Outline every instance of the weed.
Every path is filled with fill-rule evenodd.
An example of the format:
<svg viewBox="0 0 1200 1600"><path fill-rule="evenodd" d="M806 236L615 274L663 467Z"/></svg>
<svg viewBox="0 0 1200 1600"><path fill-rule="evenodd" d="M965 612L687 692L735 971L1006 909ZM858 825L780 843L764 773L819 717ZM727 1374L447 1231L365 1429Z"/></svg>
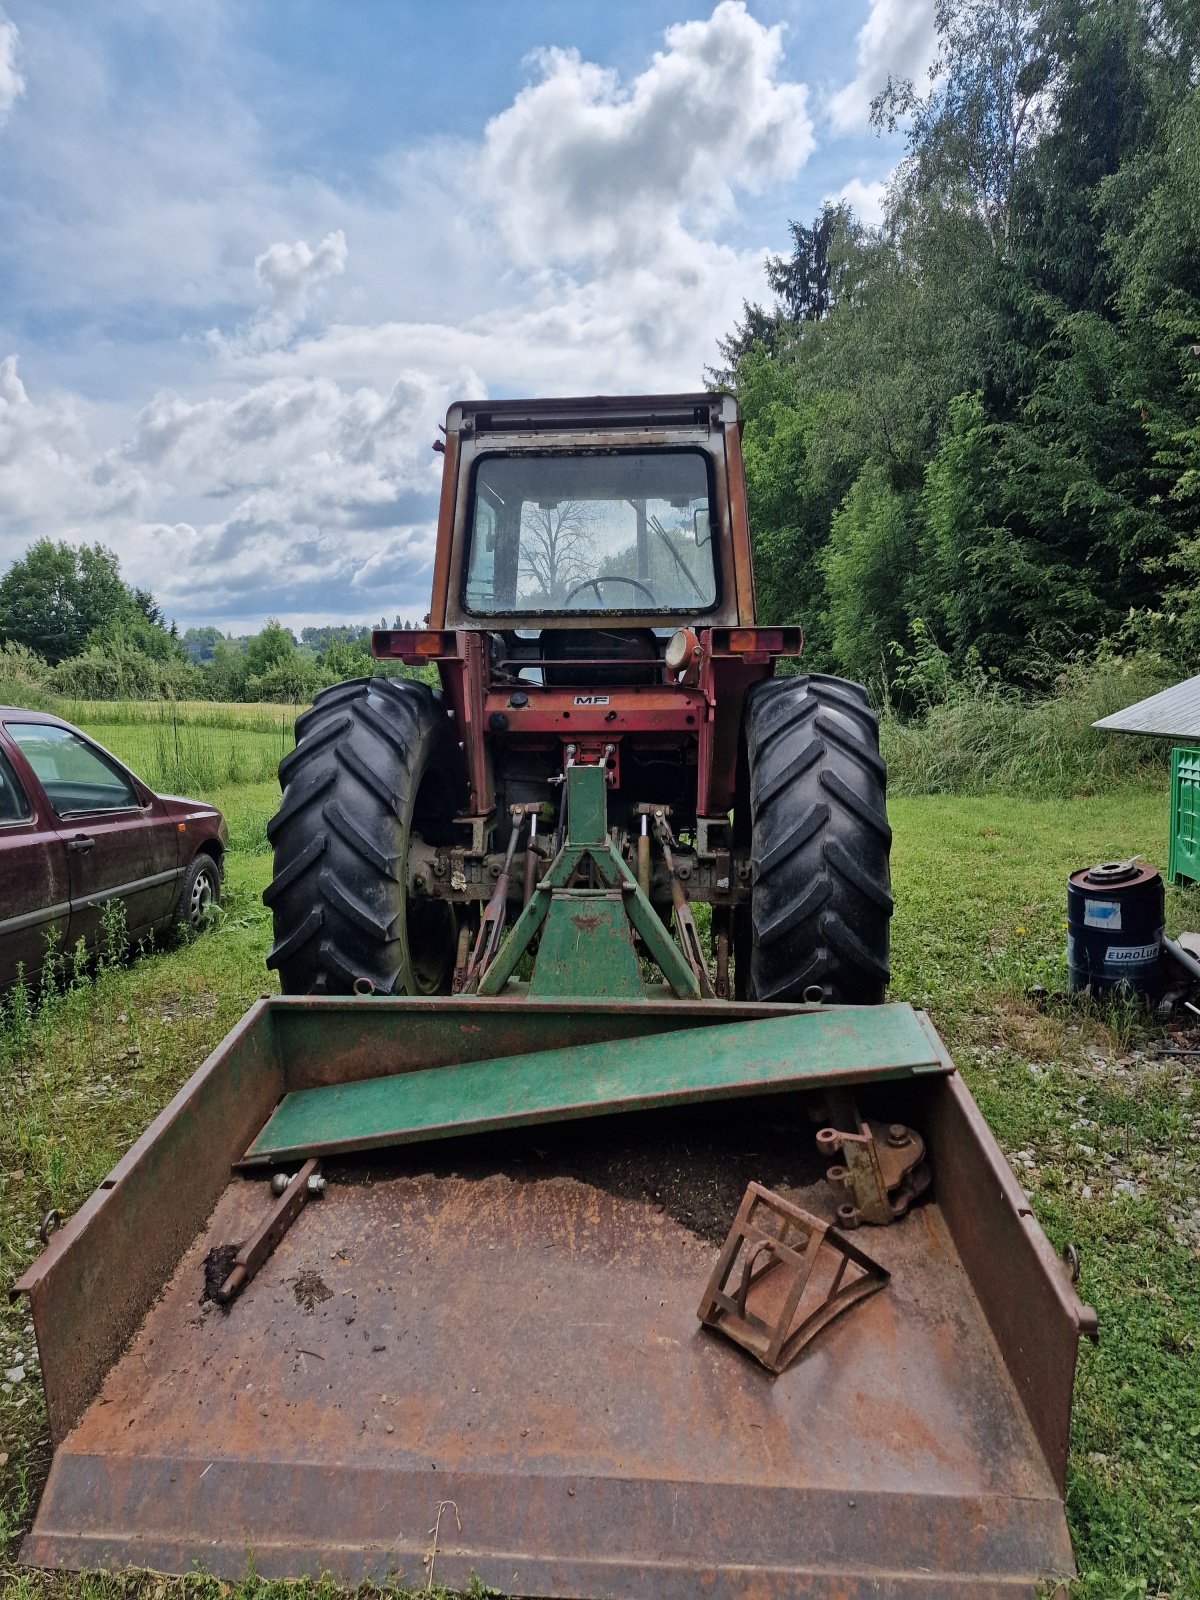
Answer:
<svg viewBox="0 0 1200 1600"><path fill-rule="evenodd" d="M1072 868L1119 854L1162 859L1167 822L1165 796L1125 785L1120 793L1069 801L941 796L895 798L893 995L929 1008L1055 1247L1074 1241L1083 1258L1080 1291L1100 1314L1101 1343L1080 1353L1066 1506L1081 1577L1071 1588L1078 1600L1200 1594L1195 1518L1200 1495L1200 1092L1186 1060L1155 1055L1159 1031L1143 1009L1104 1002L1076 1005L1062 997L1066 877ZM265 827L279 794L267 782L215 795L231 826L224 908L213 931L189 946L114 965L103 962L75 994L52 982L9 999L0 1031L0 1275L8 1283L36 1253L36 1222L51 1203L68 1212L77 1207L262 989L269 921L259 899L271 872ZM78 1577L0 1569L0 1587L15 1600L261 1600L285 1593L281 1586L130 1574ZM11 1457L0 1481L0 1562L28 1524L50 1457L37 1381L27 1379L21 1396L0 1394L0 1449ZM26 1310L0 1306L0 1353L31 1353ZM1200 925L1200 892L1168 892L1169 927ZM310 1582L286 1593L308 1600L334 1600L334 1586ZM365 1588L364 1600L397 1590ZM1039 985L1051 999L1029 998Z"/></svg>
<svg viewBox="0 0 1200 1600"><path fill-rule="evenodd" d="M127 949L127 921L124 901L114 897L104 904L101 919L101 938L98 965L103 970L111 970L123 963Z"/></svg>

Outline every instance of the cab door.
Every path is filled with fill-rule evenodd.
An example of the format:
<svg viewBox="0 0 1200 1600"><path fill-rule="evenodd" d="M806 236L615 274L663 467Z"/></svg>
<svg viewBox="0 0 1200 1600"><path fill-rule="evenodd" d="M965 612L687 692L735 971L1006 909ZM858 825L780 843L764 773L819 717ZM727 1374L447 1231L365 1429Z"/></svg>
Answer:
<svg viewBox="0 0 1200 1600"><path fill-rule="evenodd" d="M0 742L0 994L9 988L22 970L27 982L36 990L49 938L62 947L67 933L70 894L67 851L45 801L34 785L22 782L8 753Z"/></svg>
<svg viewBox="0 0 1200 1600"><path fill-rule="evenodd" d="M72 947L82 938L91 951L99 948L106 903L117 899L124 905L126 932L134 941L168 919L179 887L179 848L177 832L160 801L142 789L113 758L72 729L57 724L8 722L7 732L33 770L55 814L69 864L70 890L69 943Z"/></svg>

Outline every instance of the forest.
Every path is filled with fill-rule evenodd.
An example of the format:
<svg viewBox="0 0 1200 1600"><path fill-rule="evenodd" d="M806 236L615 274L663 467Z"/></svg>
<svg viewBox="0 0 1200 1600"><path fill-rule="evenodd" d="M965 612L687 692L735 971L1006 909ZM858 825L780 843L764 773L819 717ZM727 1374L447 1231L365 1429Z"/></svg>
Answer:
<svg viewBox="0 0 1200 1600"><path fill-rule="evenodd" d="M723 364L709 377L735 390L742 407L760 615L805 626L807 665L855 676L901 706L926 703L953 685L1052 693L1065 666L1139 657L1167 677L1193 673L1200 632L1200 8L1193 0L937 0L938 56L927 83L890 81L871 108L879 129L907 129L905 156L890 177L882 225L869 228L847 206L828 203L810 224L793 222L791 255L768 260L769 303L749 305L720 346Z"/></svg>

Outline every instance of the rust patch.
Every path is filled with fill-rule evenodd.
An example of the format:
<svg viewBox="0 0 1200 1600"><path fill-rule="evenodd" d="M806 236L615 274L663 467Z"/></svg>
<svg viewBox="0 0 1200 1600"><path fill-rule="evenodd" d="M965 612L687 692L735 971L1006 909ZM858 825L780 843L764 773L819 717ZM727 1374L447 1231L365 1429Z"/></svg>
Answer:
<svg viewBox="0 0 1200 1600"><path fill-rule="evenodd" d="M571 921L580 932L588 934L595 932L604 919L593 913L580 913L571 914Z"/></svg>

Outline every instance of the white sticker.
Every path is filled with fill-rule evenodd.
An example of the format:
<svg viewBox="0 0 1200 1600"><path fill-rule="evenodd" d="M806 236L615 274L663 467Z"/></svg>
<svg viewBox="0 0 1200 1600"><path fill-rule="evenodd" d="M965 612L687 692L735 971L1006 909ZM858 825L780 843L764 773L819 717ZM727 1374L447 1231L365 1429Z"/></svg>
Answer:
<svg viewBox="0 0 1200 1600"><path fill-rule="evenodd" d="M1118 931L1122 928L1121 907L1120 902L1089 900L1085 901L1084 912L1084 920L1085 926Z"/></svg>
<svg viewBox="0 0 1200 1600"><path fill-rule="evenodd" d="M1160 944L1156 943L1139 946L1108 946L1104 960L1106 964L1127 965L1149 963L1158 959Z"/></svg>
<svg viewBox="0 0 1200 1600"><path fill-rule="evenodd" d="M585 695L576 695L573 700L574 707L596 707L610 705L610 696L606 694Z"/></svg>

